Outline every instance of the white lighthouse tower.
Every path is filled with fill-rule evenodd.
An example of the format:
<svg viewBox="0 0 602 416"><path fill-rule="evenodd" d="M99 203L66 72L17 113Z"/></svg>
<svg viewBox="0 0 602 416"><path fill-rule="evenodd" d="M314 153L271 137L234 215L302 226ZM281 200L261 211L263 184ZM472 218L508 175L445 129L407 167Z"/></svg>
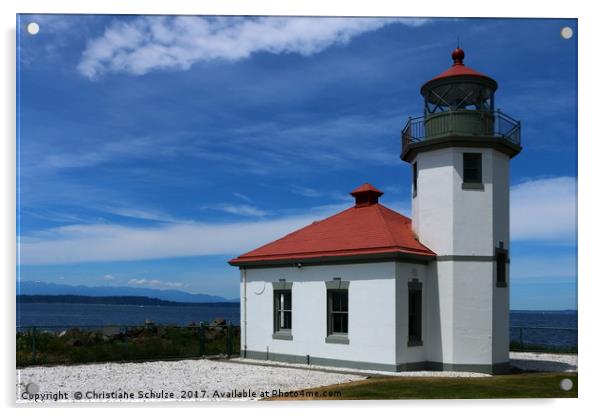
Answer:
<svg viewBox="0 0 602 416"><path fill-rule="evenodd" d="M520 123L494 108L494 94L497 88L495 80L464 65L464 51L458 47L452 52L453 66L424 84L420 90L424 100L424 116L410 119L402 132L402 159L412 166L412 227L420 242L438 254L436 260L430 263L426 290L430 292L427 318L430 337L427 354L430 361L439 362L451 369L491 368L491 372L503 372L508 368L509 356L509 255L509 160L520 152Z"/></svg>

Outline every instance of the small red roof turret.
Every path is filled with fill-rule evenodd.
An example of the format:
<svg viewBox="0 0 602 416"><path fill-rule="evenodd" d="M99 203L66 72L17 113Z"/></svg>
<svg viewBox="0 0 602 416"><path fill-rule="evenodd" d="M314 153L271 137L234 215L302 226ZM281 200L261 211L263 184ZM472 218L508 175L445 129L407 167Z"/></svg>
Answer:
<svg viewBox="0 0 602 416"><path fill-rule="evenodd" d="M352 191L350 194L355 197L356 202L355 207L362 207L367 206L378 203L379 198L384 193L368 183L364 183L364 184Z"/></svg>

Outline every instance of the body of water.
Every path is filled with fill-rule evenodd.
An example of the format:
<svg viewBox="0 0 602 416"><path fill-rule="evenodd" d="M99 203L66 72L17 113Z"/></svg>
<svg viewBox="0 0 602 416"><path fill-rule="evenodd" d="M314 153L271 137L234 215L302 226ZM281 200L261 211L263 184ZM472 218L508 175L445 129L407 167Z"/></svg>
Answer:
<svg viewBox="0 0 602 416"><path fill-rule="evenodd" d="M510 340L520 344L522 336L522 343L529 345L538 345L569 348L568 347L576 348L578 344L578 315L577 311L510 311Z"/></svg>
<svg viewBox="0 0 602 416"><path fill-rule="evenodd" d="M46 326L71 326L140 325L149 320L158 324L187 325L193 322L210 322L220 316L235 325L240 325L240 308L238 303L226 304L211 304L172 306L152 306L52 303L17 303L17 326L34 326L42 328ZM510 311L510 341L520 342L522 326L522 343L562 347L577 347L577 311Z"/></svg>
<svg viewBox="0 0 602 416"><path fill-rule="evenodd" d="M158 324L181 325L187 325L193 322L197 323L202 322L209 323L219 316L236 325L240 324L240 307L238 303L226 304L211 304L167 306L147 305L143 306L133 305L80 304L70 303L18 303L17 305L17 325L42 327L47 326L77 326L132 325L142 325L147 319Z"/></svg>

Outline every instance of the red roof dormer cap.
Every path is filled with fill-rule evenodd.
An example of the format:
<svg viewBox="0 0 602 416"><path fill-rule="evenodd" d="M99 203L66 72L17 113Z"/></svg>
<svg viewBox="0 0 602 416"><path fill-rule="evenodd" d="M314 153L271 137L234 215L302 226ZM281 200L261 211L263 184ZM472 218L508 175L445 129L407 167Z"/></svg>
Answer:
<svg viewBox="0 0 602 416"><path fill-rule="evenodd" d="M355 207L363 207L372 205L378 203L379 197L383 195L383 192L379 190L370 184L366 183L353 190L350 194L356 198Z"/></svg>

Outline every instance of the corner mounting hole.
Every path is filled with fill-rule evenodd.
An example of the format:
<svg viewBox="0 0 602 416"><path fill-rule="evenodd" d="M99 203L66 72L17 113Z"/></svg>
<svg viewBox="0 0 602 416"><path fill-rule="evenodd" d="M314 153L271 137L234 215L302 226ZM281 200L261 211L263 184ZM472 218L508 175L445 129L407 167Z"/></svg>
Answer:
<svg viewBox="0 0 602 416"><path fill-rule="evenodd" d="M561 29L561 35L563 39L571 39L573 36L573 31L571 27L566 26Z"/></svg>
<svg viewBox="0 0 602 416"><path fill-rule="evenodd" d="M27 32L31 35L37 35L39 32L40 28L38 23L34 22L31 22L27 24L26 28Z"/></svg>
<svg viewBox="0 0 602 416"><path fill-rule="evenodd" d="M561 389L565 391L569 391L573 388L573 384L572 380L568 378L565 378L561 380L560 385Z"/></svg>

